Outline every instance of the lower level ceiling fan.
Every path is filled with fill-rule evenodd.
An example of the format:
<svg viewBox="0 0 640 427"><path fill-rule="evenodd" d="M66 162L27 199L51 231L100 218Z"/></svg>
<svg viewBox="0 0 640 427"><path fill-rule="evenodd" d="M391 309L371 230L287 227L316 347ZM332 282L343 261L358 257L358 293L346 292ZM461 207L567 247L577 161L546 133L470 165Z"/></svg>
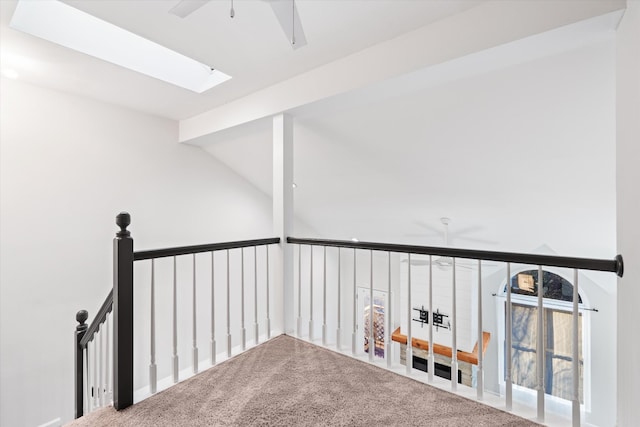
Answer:
<svg viewBox="0 0 640 427"><path fill-rule="evenodd" d="M449 270L453 265L453 257L439 256L431 259L433 264L442 270ZM444 243L444 247L449 247L449 226L451 219L447 217L443 217L439 219L443 226ZM456 259L456 267L468 269L473 269L477 267L477 264L465 259ZM411 259L411 266L428 266L430 263L429 259ZM410 259L405 259L401 262L407 263ZM483 263L483 266L492 264Z"/></svg>

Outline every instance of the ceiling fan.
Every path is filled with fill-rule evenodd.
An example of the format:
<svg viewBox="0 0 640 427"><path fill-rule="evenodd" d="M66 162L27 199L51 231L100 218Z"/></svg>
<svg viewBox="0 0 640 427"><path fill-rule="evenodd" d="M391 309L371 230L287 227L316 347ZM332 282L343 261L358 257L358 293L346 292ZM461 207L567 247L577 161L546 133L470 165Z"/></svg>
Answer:
<svg viewBox="0 0 640 427"><path fill-rule="evenodd" d="M283 30L285 35L294 49L305 46L307 42L296 5L295 0L263 0L270 5ZM180 0L174 7L169 10L170 13L183 19L209 2L211 0ZM230 17L234 18L235 14L235 10L233 6L233 0L230 0Z"/></svg>
<svg viewBox="0 0 640 427"><path fill-rule="evenodd" d="M432 259L433 264L443 270L449 270L453 265L453 258L451 257L440 256ZM451 219L443 216L440 220L443 227L444 247L449 247L449 226ZM471 260L458 259L456 261L456 267L471 269L477 267L477 264L470 261ZM411 266L429 266L429 259L411 259ZM401 262L407 263L409 259L406 259ZM473 241L478 239L469 239ZM488 264L483 263L483 266Z"/></svg>

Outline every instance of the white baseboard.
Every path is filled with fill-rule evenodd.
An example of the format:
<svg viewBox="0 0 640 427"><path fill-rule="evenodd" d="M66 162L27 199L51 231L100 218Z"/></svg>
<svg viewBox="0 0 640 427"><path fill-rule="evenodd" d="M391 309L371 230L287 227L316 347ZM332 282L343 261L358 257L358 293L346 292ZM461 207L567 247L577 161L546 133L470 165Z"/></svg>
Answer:
<svg viewBox="0 0 640 427"><path fill-rule="evenodd" d="M60 418L57 418L50 421L40 425L37 427L61 427L62 425L62 423Z"/></svg>

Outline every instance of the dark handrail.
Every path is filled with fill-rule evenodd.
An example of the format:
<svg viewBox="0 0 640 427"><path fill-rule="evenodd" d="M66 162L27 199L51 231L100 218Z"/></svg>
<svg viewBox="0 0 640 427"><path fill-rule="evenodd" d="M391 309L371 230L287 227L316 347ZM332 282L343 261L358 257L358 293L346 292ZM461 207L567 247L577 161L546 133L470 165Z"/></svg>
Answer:
<svg viewBox="0 0 640 427"><path fill-rule="evenodd" d="M113 290L111 290L94 318L80 342L80 347L84 349L87 345L93 338L95 334L98 330L100 325L105 322L107 314L111 312L113 307Z"/></svg>
<svg viewBox="0 0 640 427"><path fill-rule="evenodd" d="M209 244L189 246L160 249L155 250L139 251L134 252L134 261L182 255L231 249L274 244L280 243L280 238L270 238L250 240L228 242Z"/></svg>
<svg viewBox="0 0 640 427"><path fill-rule="evenodd" d="M491 251L410 245L367 242L362 242L288 237L287 242L293 244L300 244L316 246L326 246L392 252L442 256L449 257L526 264L560 267L599 271L614 272L622 278L624 269L623 259L621 255L617 255L613 260L580 258L529 254Z"/></svg>

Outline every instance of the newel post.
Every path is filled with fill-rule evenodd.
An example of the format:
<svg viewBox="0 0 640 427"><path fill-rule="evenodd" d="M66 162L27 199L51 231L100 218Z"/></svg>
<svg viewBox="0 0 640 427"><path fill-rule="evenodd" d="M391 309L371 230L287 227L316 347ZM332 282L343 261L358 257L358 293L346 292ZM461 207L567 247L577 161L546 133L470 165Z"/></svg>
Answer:
<svg viewBox="0 0 640 427"><path fill-rule="evenodd" d="M113 371L114 390L113 399L115 410L121 410L133 405L133 264L134 260L133 241L127 228L131 222L130 215L124 211L116 216L116 223L120 228L114 239L114 268L113 301L114 324L113 335L114 344Z"/></svg>
<svg viewBox="0 0 640 427"><path fill-rule="evenodd" d="M75 328L74 363L75 368L74 373L75 408L75 418L83 417L83 412L84 404L83 400L84 394L83 382L84 368L84 354L83 349L80 343L86 332L89 326L85 323L88 318L88 312L85 310L79 310L76 315L76 320L79 324Z"/></svg>

